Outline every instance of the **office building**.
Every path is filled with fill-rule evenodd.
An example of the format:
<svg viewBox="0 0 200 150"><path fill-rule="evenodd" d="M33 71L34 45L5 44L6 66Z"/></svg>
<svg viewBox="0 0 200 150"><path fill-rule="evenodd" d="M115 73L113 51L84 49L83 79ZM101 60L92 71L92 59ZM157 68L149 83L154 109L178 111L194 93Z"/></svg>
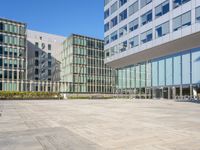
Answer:
<svg viewBox="0 0 200 150"><path fill-rule="evenodd" d="M105 63L110 66L117 69L117 92L124 93L131 93L140 98L164 98L169 99L178 96L198 96L200 93L200 17L200 0L105 0L104 13L105 49Z"/></svg>
<svg viewBox="0 0 200 150"><path fill-rule="evenodd" d="M111 68L104 64L104 44L102 40L97 39L80 35L73 34L64 41L63 46L64 48L61 55L62 59L62 64L61 71L62 69L61 77L61 81L64 82L72 83L69 89L65 89L69 91L67 92L78 93L112 93L112 87L114 87L115 77L114 79L115 73L115 71L111 69Z"/></svg>
<svg viewBox="0 0 200 150"><path fill-rule="evenodd" d="M28 80L43 81L48 81L57 82L61 80L60 76L61 68L61 57L60 55L63 48L62 44L66 37L45 33L36 31L28 30L27 29L28 53Z"/></svg>
<svg viewBox="0 0 200 150"><path fill-rule="evenodd" d="M27 71L26 69L27 65L26 54L27 56L26 43L26 24L24 23L19 22L0 18L0 90L7 91L22 91L25 89L24 82L27 78Z"/></svg>

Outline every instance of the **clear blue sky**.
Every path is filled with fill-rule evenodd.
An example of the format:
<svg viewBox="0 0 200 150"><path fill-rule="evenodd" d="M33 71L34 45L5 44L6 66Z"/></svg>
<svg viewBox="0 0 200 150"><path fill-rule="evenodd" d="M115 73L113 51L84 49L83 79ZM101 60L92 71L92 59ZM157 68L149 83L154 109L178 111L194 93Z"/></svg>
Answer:
<svg viewBox="0 0 200 150"><path fill-rule="evenodd" d="M72 33L81 34L98 38L103 38L103 0L2 0L1 2L0 17L21 21L27 23L29 29L36 30L44 32L66 36L70 35Z"/></svg>

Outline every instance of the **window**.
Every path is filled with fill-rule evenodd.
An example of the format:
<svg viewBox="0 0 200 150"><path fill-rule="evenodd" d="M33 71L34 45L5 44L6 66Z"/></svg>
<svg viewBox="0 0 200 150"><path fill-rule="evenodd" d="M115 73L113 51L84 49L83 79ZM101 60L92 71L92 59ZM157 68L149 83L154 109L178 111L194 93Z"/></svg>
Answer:
<svg viewBox="0 0 200 150"><path fill-rule="evenodd" d="M140 0L140 2L141 8L152 2L152 0Z"/></svg>
<svg viewBox="0 0 200 150"><path fill-rule="evenodd" d="M104 6L105 6L112 0L104 0Z"/></svg>
<svg viewBox="0 0 200 150"><path fill-rule="evenodd" d="M3 53L3 47L0 46L0 55L4 54Z"/></svg>
<svg viewBox="0 0 200 150"><path fill-rule="evenodd" d="M188 12L177 17L173 19L173 31L176 31L183 28L184 27L192 25L191 24L191 11Z"/></svg>
<svg viewBox="0 0 200 150"><path fill-rule="evenodd" d="M120 22L126 19L127 17L127 9L126 9L120 13L119 16L119 22Z"/></svg>
<svg viewBox="0 0 200 150"><path fill-rule="evenodd" d="M35 51L35 57L39 57L39 52L37 51Z"/></svg>
<svg viewBox="0 0 200 150"><path fill-rule="evenodd" d="M111 36L111 42L112 42L118 39L117 31L116 31L112 33Z"/></svg>
<svg viewBox="0 0 200 150"><path fill-rule="evenodd" d="M139 36L136 36L130 39L129 40L129 47L132 48L133 48L139 45Z"/></svg>
<svg viewBox="0 0 200 150"><path fill-rule="evenodd" d="M111 28L117 25L118 21L117 15L116 17L114 17L111 21L111 26L110 24Z"/></svg>
<svg viewBox="0 0 200 150"><path fill-rule="evenodd" d="M35 46L38 48L39 47L39 43L37 42L35 42Z"/></svg>
<svg viewBox="0 0 200 150"><path fill-rule="evenodd" d="M129 23L129 32L131 32L137 29L139 25L139 19L138 18Z"/></svg>
<svg viewBox="0 0 200 150"><path fill-rule="evenodd" d="M7 74L7 70L4 70L4 77L6 80L8 75Z"/></svg>
<svg viewBox="0 0 200 150"><path fill-rule="evenodd" d="M3 42L3 36L4 35L0 34L0 42Z"/></svg>
<svg viewBox="0 0 200 150"><path fill-rule="evenodd" d="M163 3L159 5L155 8L155 17L157 18L169 12L169 0L168 0Z"/></svg>
<svg viewBox="0 0 200 150"><path fill-rule="evenodd" d="M127 33L127 25L123 26L123 27L119 29L119 37L121 37Z"/></svg>
<svg viewBox="0 0 200 150"><path fill-rule="evenodd" d="M147 23L152 21L152 10L150 10L150 11L141 16L141 25L143 25L147 24Z"/></svg>
<svg viewBox="0 0 200 150"><path fill-rule="evenodd" d="M39 70L37 69L35 69L35 75L38 75L39 74Z"/></svg>
<svg viewBox="0 0 200 150"><path fill-rule="evenodd" d="M185 3L189 2L191 0L173 0L173 8L176 8L180 6Z"/></svg>
<svg viewBox="0 0 200 150"><path fill-rule="evenodd" d="M51 44L48 44L48 50L51 50Z"/></svg>
<svg viewBox="0 0 200 150"><path fill-rule="evenodd" d="M137 1L130 6L129 7L129 16L130 16L136 12L138 11L138 1Z"/></svg>
<svg viewBox="0 0 200 150"><path fill-rule="evenodd" d="M109 29L109 22L105 24L104 27L104 32L107 32Z"/></svg>
<svg viewBox="0 0 200 150"><path fill-rule="evenodd" d="M1 21L0 26L0 30L3 30L3 23Z"/></svg>
<svg viewBox="0 0 200 150"><path fill-rule="evenodd" d="M9 79L12 79L12 71L9 71Z"/></svg>
<svg viewBox="0 0 200 150"><path fill-rule="evenodd" d="M51 59L51 53L48 53L48 59Z"/></svg>
<svg viewBox="0 0 200 150"><path fill-rule="evenodd" d="M152 36L152 29L149 30L141 34L141 44L147 43L147 42L151 41L153 37Z"/></svg>
<svg viewBox="0 0 200 150"><path fill-rule="evenodd" d="M195 15L196 21L197 22L199 23L200 21L200 7L197 7L195 11L196 17Z"/></svg>
<svg viewBox="0 0 200 150"><path fill-rule="evenodd" d="M39 66L39 61L37 60L35 60L35 66Z"/></svg>
<svg viewBox="0 0 200 150"><path fill-rule="evenodd" d="M118 2L116 1L111 7L111 14L113 14L118 8Z"/></svg>
<svg viewBox="0 0 200 150"><path fill-rule="evenodd" d="M119 5L120 7L124 5L126 2L127 4L127 0L119 0Z"/></svg>
<svg viewBox="0 0 200 150"><path fill-rule="evenodd" d="M109 9L107 9L104 13L104 19L106 19L109 15Z"/></svg>
<svg viewBox="0 0 200 150"><path fill-rule="evenodd" d="M122 52L126 51L127 49L127 41L125 41L120 44L119 45L119 51Z"/></svg>
<svg viewBox="0 0 200 150"><path fill-rule="evenodd" d="M48 70L48 76L51 76L51 70Z"/></svg>
<svg viewBox="0 0 200 150"><path fill-rule="evenodd" d="M157 26L155 30L156 30L156 38L162 37L163 36L169 33L170 29L169 28L169 21L167 22L162 24L158 26Z"/></svg>
<svg viewBox="0 0 200 150"><path fill-rule="evenodd" d="M105 45L109 44L110 40L109 42L109 36L105 37L104 41Z"/></svg>
<svg viewBox="0 0 200 150"><path fill-rule="evenodd" d="M51 66L51 61L48 61L48 67L51 68L52 64Z"/></svg>

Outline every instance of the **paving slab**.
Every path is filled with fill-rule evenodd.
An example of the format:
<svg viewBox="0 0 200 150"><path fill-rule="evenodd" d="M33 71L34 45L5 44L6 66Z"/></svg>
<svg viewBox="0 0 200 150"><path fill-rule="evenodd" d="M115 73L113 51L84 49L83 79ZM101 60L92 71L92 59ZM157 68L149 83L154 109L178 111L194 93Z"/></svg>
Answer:
<svg viewBox="0 0 200 150"><path fill-rule="evenodd" d="M200 104L181 102L177 102L170 100L122 100L78 100L50 101L46 100L24 101L0 101L0 150L200 150Z"/></svg>

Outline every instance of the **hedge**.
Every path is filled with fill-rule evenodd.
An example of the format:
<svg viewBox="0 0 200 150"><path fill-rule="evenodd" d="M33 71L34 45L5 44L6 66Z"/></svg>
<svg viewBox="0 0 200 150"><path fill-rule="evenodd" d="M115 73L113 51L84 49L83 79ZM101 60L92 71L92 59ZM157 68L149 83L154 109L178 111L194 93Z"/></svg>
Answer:
<svg viewBox="0 0 200 150"><path fill-rule="evenodd" d="M14 99L18 100L18 99L20 100L23 99L21 100L26 99L60 99L64 98L58 93L52 92L20 92L4 91L0 91L0 99L3 100L16 100Z"/></svg>

